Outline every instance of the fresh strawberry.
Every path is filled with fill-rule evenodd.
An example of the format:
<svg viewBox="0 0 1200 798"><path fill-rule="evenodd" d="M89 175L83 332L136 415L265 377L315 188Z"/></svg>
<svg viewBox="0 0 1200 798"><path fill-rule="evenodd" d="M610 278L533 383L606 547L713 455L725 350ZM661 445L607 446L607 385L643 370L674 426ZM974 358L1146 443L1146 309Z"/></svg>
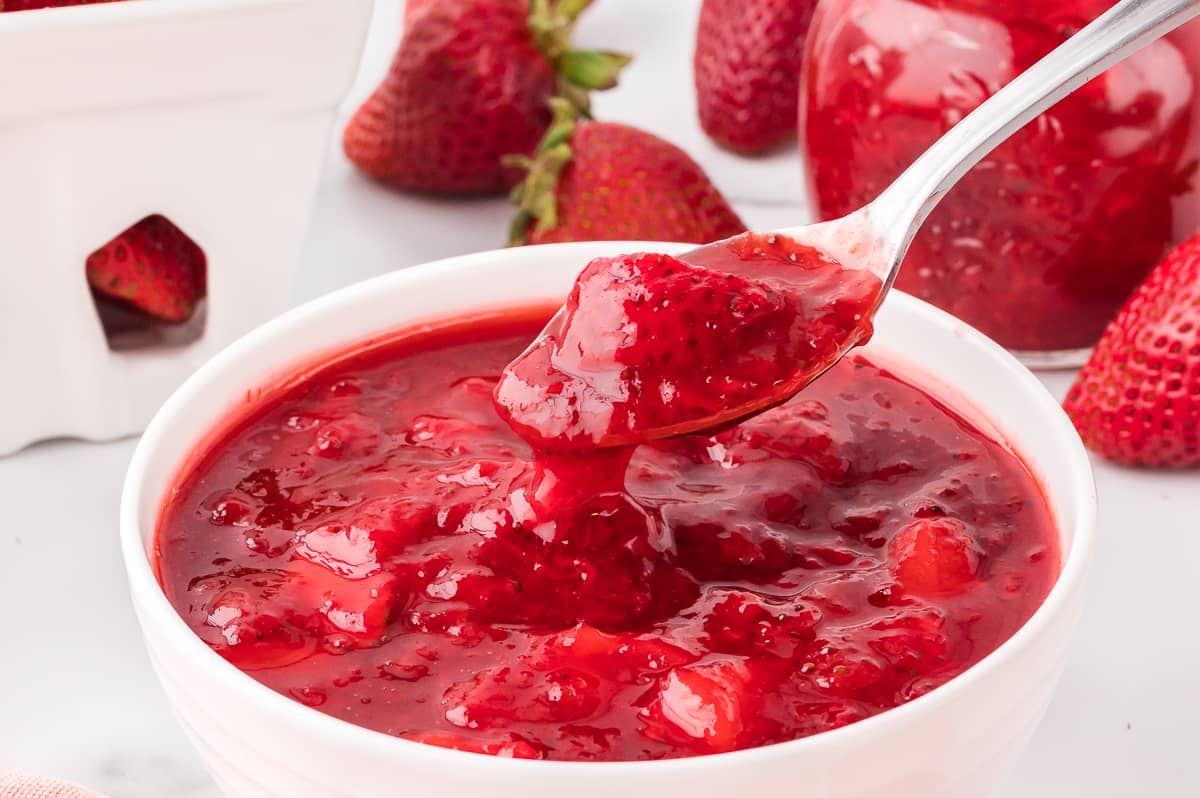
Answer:
<svg viewBox="0 0 1200 798"><path fill-rule="evenodd" d="M92 4L119 2L123 0L0 0L0 12L10 12L74 6Z"/></svg>
<svg viewBox="0 0 1200 798"><path fill-rule="evenodd" d="M645 131L620 124L595 121L576 121L578 115L567 102L554 100L556 119L534 159L514 158L509 161L526 169L529 176L513 193L519 210L510 235L510 244L543 243L583 240L650 240L704 243L734 236L747 228L703 171L683 150Z"/></svg>
<svg viewBox="0 0 1200 798"><path fill-rule="evenodd" d="M122 233L87 258L86 271L88 282L99 293L122 300L155 318L168 323L182 323L192 317L198 301L206 294L206 257L201 248L163 216L155 215L148 217Z"/></svg>
<svg viewBox="0 0 1200 798"><path fill-rule="evenodd" d="M1110 324L1069 393L1064 405L1085 443L1097 453L1123 464L1151 467L1186 467L1200 465L1200 254L1200 234L1178 247L1153 269Z"/></svg>
<svg viewBox="0 0 1200 798"><path fill-rule="evenodd" d="M704 0L700 16L694 60L694 72L700 120L706 133L722 147L749 154L759 154L785 142L796 134L800 75L805 40L818 0Z"/></svg>
<svg viewBox="0 0 1200 798"><path fill-rule="evenodd" d="M502 156L512 153L531 154L551 121L549 98L562 92L576 108L586 106L586 91L614 86L618 72L629 59L615 54L571 49L570 36L577 17L591 0L438 0L412 15L387 76L352 119L344 134L344 148L350 160L371 177L399 188L442 193L501 192L521 176L501 163Z"/></svg>
<svg viewBox="0 0 1200 798"><path fill-rule="evenodd" d="M889 557L893 573L904 588L917 595L928 596L948 595L963 591L977 576L979 565L979 554L968 534L967 525L958 519L939 517L916 520L899 530L889 544Z"/></svg>

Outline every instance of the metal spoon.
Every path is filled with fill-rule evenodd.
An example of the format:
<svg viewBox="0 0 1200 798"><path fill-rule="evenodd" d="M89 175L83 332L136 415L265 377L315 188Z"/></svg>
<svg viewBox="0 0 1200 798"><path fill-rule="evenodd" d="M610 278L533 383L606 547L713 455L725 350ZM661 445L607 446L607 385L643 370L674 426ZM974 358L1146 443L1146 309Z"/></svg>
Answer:
<svg viewBox="0 0 1200 798"><path fill-rule="evenodd" d="M850 267L870 269L883 282L880 303L893 284L912 239L932 210L956 183L985 156L1031 120L1098 75L1200 14L1200 0L1122 0L998 91L943 135L870 204L840 219L779 231L783 234L826 250Z"/></svg>
<svg viewBox="0 0 1200 798"><path fill-rule="evenodd" d="M783 235L826 251L847 267L870 270L883 284L871 315L877 310L894 283L910 243L932 210L957 182L984 157L1030 121L1081 86L1162 36L1200 15L1200 0L1122 0L999 90L944 134L870 204L837 220L777 231ZM703 429L709 422L698 418L688 425L691 430ZM853 347L846 346L826 369ZM763 407L790 397L779 396ZM811 374L810 382L825 369ZM740 415L731 408L728 416Z"/></svg>
<svg viewBox="0 0 1200 798"><path fill-rule="evenodd" d="M944 195L987 154L1032 119L1099 74L1200 13L1200 0L1122 0L989 98L937 141L869 205L837 220L777 231L781 235L823 251L849 269L869 271L881 284L872 304L868 295L866 318L873 316L891 288L915 233ZM508 368L497 390L497 402L515 428L540 439L538 445L615 447L718 428L784 402L835 363L859 342L862 334L848 334L844 340L832 340L820 357L803 362L763 392L690 415L682 413L648 423L599 429L573 426L571 408L554 405L545 394L527 391L522 377L514 370L528 357L536 375L554 369L554 357L541 350L558 336L565 321L565 308L552 320L540 338ZM686 262L702 264L709 254L730 244L718 242L678 256ZM616 405L622 397L599 396L590 401L597 406ZM555 441L545 437L548 428L554 428Z"/></svg>

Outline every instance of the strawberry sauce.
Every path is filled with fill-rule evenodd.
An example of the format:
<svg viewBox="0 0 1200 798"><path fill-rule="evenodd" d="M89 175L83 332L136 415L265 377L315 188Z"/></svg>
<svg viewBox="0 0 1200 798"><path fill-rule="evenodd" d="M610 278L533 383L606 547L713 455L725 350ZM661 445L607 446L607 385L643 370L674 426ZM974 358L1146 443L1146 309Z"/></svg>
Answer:
<svg viewBox="0 0 1200 798"><path fill-rule="evenodd" d="M799 738L867 718L935 689L993 650L1027 620L1051 589L1059 563L1055 532L1039 490L1016 456L945 405L865 355L849 355L795 399L719 432L596 452L579 447L542 447L538 457L498 414L492 397L503 369L547 321L547 312L449 321L333 358L240 412L187 469L161 516L157 563L166 595L189 625L214 651L267 686L319 711L380 732L467 751L510 757L585 760L657 759L721 752ZM791 329L788 313L756 293L740 291L752 330ZM654 344L685 357L686 339Z"/></svg>

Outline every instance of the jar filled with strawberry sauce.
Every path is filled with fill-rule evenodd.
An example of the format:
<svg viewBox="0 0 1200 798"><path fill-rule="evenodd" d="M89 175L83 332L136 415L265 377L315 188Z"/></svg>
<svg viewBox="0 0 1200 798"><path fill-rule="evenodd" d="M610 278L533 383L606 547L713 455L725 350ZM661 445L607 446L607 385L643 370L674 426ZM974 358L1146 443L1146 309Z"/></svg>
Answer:
<svg viewBox="0 0 1200 798"><path fill-rule="evenodd" d="M1200 150L1200 23L1192 23L1117 65L1038 118L987 157L944 198L914 240L896 285L945 309L1022 355L1029 365L1069 365L1079 362L1132 289L1169 247L1200 229L1200 209L1195 171ZM926 148L976 106L1113 4L1113 0L822 0L810 33L801 91L801 129L810 186L820 218L835 219L871 201Z"/></svg>

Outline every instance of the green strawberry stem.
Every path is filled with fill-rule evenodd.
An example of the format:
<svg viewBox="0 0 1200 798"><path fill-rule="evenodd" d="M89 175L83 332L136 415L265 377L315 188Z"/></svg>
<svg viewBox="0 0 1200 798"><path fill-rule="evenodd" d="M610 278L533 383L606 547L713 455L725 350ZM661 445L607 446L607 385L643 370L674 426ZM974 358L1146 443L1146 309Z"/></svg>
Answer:
<svg viewBox="0 0 1200 798"><path fill-rule="evenodd" d="M604 90L616 87L621 70L633 60L630 56L606 51L582 50L569 50L561 56L558 64L560 75L571 84L587 90Z"/></svg>
<svg viewBox="0 0 1200 798"><path fill-rule="evenodd" d="M565 52L570 49L570 42L578 16L591 4L591 0L530 0L528 24L536 45L551 61L556 61Z"/></svg>
<svg viewBox="0 0 1200 798"><path fill-rule="evenodd" d="M526 178L512 190L512 199L519 209L509 230L509 246L525 244L530 227L536 221L539 230L549 230L558 223L556 191L560 175L573 156L569 144L579 118L590 118L590 91L610 89L617 84L620 71L633 60L629 56L608 51L573 49L571 39L579 15L591 5L592 0L530 0L528 24L536 46L553 65L559 76L559 95L550 101L554 118L532 158L521 155L505 156L503 164L526 171Z"/></svg>
<svg viewBox="0 0 1200 798"><path fill-rule="evenodd" d="M588 107L587 91L608 89L615 86L620 72L631 60L630 56L608 51L574 49L570 43L579 14L591 5L592 0L530 0L528 25L536 46L554 66L560 81L560 94L584 109Z"/></svg>
<svg viewBox="0 0 1200 798"><path fill-rule="evenodd" d="M529 229L536 221L538 231L550 230L557 225L557 185L562 172L572 157L570 142L580 118L587 114L569 99L558 97L549 101L555 117L532 158L519 155L505 156L504 165L525 170L527 174L524 180L513 189L511 197L518 210L510 227L508 246L520 246L527 243Z"/></svg>

